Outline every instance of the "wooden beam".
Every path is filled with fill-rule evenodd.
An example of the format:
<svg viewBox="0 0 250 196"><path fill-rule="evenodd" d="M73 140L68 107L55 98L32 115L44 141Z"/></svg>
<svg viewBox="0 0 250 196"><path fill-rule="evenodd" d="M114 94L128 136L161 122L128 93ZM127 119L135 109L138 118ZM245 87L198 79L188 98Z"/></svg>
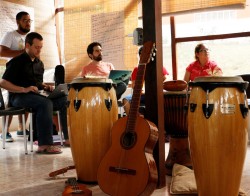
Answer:
<svg viewBox="0 0 250 196"><path fill-rule="evenodd" d="M189 37L175 38L175 41L176 43L181 42L199 41L208 40L222 39L237 38L242 37L246 37L250 36L250 32L239 32L239 33L223 34L215 35L201 36L193 37ZM172 29L172 26L171 27Z"/></svg>
<svg viewBox="0 0 250 196"><path fill-rule="evenodd" d="M172 55L172 70L173 80L177 80L177 62L176 47L176 41L175 36L176 38L175 28L175 24L174 17L172 16L170 17L171 33L171 41L172 45L171 43Z"/></svg>
<svg viewBox="0 0 250 196"><path fill-rule="evenodd" d="M156 60L149 63L146 68L145 81L145 101L146 109L145 118L154 123L158 127L159 135L159 139L154 150L154 158L156 162L158 171L158 188L164 187L166 182L165 171L165 134L164 125L163 86L163 80L162 71L163 67L162 50L162 19L160 9L161 11L161 0L156 0L150 1L146 0L142 0L143 20L143 42L152 41L156 43L157 52L157 56Z"/></svg>

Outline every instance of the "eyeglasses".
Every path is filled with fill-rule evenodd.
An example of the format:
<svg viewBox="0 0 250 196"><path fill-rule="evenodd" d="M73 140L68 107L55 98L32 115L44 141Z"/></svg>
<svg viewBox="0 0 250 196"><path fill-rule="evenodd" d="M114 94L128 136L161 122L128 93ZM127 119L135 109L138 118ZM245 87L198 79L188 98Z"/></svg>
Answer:
<svg viewBox="0 0 250 196"><path fill-rule="evenodd" d="M32 23L34 21L30 19L23 19L22 22L27 23Z"/></svg>
<svg viewBox="0 0 250 196"><path fill-rule="evenodd" d="M206 48L204 49L202 49L198 52L206 52L207 53L211 51L212 50L210 50Z"/></svg>

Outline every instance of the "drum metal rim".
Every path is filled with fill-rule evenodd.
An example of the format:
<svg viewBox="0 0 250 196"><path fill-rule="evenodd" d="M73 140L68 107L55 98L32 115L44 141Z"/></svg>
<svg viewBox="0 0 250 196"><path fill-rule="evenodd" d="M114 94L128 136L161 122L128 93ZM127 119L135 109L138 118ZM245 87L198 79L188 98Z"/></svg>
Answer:
<svg viewBox="0 0 250 196"><path fill-rule="evenodd" d="M220 81L214 82L204 81L198 82L192 81L194 82L189 82L189 86L194 87L201 87L206 93L207 89L210 92L217 88L222 87L228 88L229 87L234 87L238 88L241 92L243 92L248 88L249 82L245 81L239 82L225 82L227 81L219 82Z"/></svg>
<svg viewBox="0 0 250 196"><path fill-rule="evenodd" d="M113 81L111 79L97 78L85 78L79 77L81 78L77 78L73 79L71 83L69 84L70 88L74 88L74 89L79 91L83 88L88 87L100 87L104 89L105 91L109 91L112 87L113 85Z"/></svg>

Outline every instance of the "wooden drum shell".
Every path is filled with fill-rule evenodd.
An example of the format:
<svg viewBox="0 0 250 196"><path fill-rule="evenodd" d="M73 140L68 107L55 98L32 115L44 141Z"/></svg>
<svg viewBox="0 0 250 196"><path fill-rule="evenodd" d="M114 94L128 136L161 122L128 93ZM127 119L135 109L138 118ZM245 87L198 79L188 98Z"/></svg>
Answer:
<svg viewBox="0 0 250 196"><path fill-rule="evenodd" d="M117 100L115 91L113 87L108 91L103 88L103 84L106 84L102 81L96 80L92 80L82 81L78 79L76 85L77 86L85 85L77 94L77 90L72 87L70 88L68 98L69 102L68 113L69 139L70 137L71 148L72 154L76 169L78 180L84 182L97 182L97 170L101 160L111 145L111 129L114 123L118 118L118 111ZM81 100L81 104L77 112L74 107L74 102L76 99L76 95L78 100ZM105 100L109 100L109 97L112 102L112 106L109 112L105 104ZM88 83L90 84L88 88Z"/></svg>
<svg viewBox="0 0 250 196"><path fill-rule="evenodd" d="M164 101L165 127L166 131L171 137L176 138L187 138L188 134L187 113L184 109L187 100L186 95L186 91L166 91L168 92L164 92ZM189 97L189 92L188 95Z"/></svg>
<svg viewBox="0 0 250 196"><path fill-rule="evenodd" d="M247 118L242 115L240 104L245 104L245 97L242 91L235 87L228 87L227 82L223 88L223 82L222 86L214 89L208 93L200 86L193 86L191 92L189 101L188 124L189 142L192 162L199 196L219 196L223 195L232 196L237 196L239 190L244 163L247 147ZM215 105L209 118L205 117L202 105L207 103L207 99L209 104ZM197 104L195 110L191 112L190 105L193 104ZM209 86L209 79L208 77L207 82L204 86ZM220 82L220 80L216 78L216 82ZM230 81L229 78L225 81Z"/></svg>
<svg viewBox="0 0 250 196"><path fill-rule="evenodd" d="M188 112L185 107L187 100L187 96L189 96L189 92L185 91L165 91L164 94L164 100L165 128L166 132L169 136L170 140L169 141L169 152L165 162L166 174L172 176L172 168L175 163L183 165L192 168L192 164L190 155L188 139L188 127L187 116Z"/></svg>

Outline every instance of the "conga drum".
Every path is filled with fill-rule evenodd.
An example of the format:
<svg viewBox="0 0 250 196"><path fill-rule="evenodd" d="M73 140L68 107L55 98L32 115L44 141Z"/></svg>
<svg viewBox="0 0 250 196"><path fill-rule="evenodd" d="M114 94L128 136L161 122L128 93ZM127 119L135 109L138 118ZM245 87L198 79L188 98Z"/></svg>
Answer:
<svg viewBox="0 0 250 196"><path fill-rule="evenodd" d="M68 108L68 118L69 136L72 154L76 170L78 181L92 183L97 182L97 169L102 158L110 147L111 145L111 129L114 123L118 118L118 111L116 94L114 89L112 86L112 80L106 79L90 79L76 78L71 83L68 98L69 103Z"/></svg>
<svg viewBox="0 0 250 196"><path fill-rule="evenodd" d="M191 157L199 196L237 196L239 191L244 162L247 148L247 121L248 109L245 91L248 85L248 82L244 82L241 77L197 77L194 81L189 83L191 90L189 101L188 120L188 128Z"/></svg>
<svg viewBox="0 0 250 196"><path fill-rule="evenodd" d="M188 129L187 116L188 112L185 108L187 97L190 93L186 91L187 84L185 81L177 80L169 81L164 83L164 90L166 90L164 93L164 121L166 133L170 136L169 146L169 150L168 155L165 162L166 174L168 175L172 175L172 169L174 164L176 163L192 168L192 163L190 155L188 139Z"/></svg>

